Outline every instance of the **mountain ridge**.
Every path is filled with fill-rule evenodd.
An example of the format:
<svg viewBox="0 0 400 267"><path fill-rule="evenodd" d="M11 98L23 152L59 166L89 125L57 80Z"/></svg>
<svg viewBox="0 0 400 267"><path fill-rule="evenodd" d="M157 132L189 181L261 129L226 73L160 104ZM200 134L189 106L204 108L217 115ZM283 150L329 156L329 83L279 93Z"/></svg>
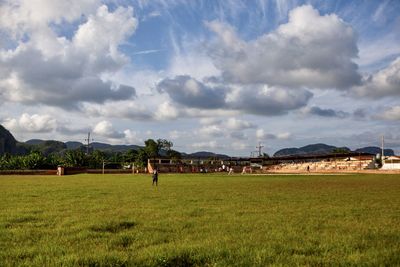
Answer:
<svg viewBox="0 0 400 267"><path fill-rule="evenodd" d="M321 143L311 144L298 148L294 147L290 148L285 148L281 149L274 153L274 157L288 156L321 155L329 154L334 153L342 153L353 152L347 147L338 147ZM367 147L359 148L353 151L354 152L366 153L375 154L381 153L381 148L372 146ZM394 155L394 151L391 149L384 149L385 156L389 156Z"/></svg>
<svg viewBox="0 0 400 267"><path fill-rule="evenodd" d="M86 145L81 142L75 141L60 142L62 141L51 140L31 139L24 142L18 142L14 137L11 132L1 125L0 126L0 155L7 153L12 154L26 154L32 149L38 150L46 155L53 153L62 153L66 150L71 149L85 149ZM332 153L346 153L352 151L347 147L338 147L321 143L311 144L299 148L295 147L281 149L274 153L273 157L304 155L322 155ZM125 152L131 149L138 150L144 146L136 145L113 145L105 143L94 142L90 144L92 149L114 153L121 152ZM196 151L198 152L190 153L180 152L183 158L229 158L232 156L206 151ZM367 153L374 154L381 153L381 148L372 146L355 149L353 152ZM388 148L384 150L385 156L389 156L394 155L394 151Z"/></svg>

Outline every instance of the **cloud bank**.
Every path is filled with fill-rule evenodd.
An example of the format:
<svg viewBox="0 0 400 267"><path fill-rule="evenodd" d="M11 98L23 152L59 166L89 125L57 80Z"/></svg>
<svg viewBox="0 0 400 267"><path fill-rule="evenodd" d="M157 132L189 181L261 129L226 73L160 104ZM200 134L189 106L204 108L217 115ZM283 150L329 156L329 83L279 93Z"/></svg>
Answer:
<svg viewBox="0 0 400 267"><path fill-rule="evenodd" d="M80 24L70 39L64 36L58 36L52 25L57 25L61 23L78 21L81 15L85 15L85 11L93 9L97 1L86 1L73 12L60 12L63 6L62 2L44 1L43 5L36 6L27 1L22 1L15 5L10 4L2 6L0 10L1 18L1 28L9 34L9 42L14 42L15 46L11 49L0 49L0 97L2 101L8 101L33 105L42 104L61 107L66 109L79 108L80 104L85 102L94 103L103 103L107 101L117 101L136 97L135 89L130 86L113 83L102 78L103 74L115 72L128 63L128 58L118 50L119 45L136 30L137 21L133 16L132 8L119 7L111 11L104 5L98 7L93 14L89 14L84 22ZM72 1L66 10L70 10L77 4ZM39 6L46 6L42 14L37 10ZM6 20L4 16L9 16L10 21Z"/></svg>
<svg viewBox="0 0 400 267"><path fill-rule="evenodd" d="M361 82L361 78L357 70L357 66L352 60L356 58L358 51L356 43L357 39L353 29L334 14L321 16L313 7L308 5L294 8L289 14L289 21L285 24L280 25L275 31L261 36L254 40L246 41L238 37L233 27L225 23L216 21L206 22L207 27L216 34L217 38L210 47L210 53L216 66L222 70L223 76L226 81L244 84L251 84L256 83L295 88L303 87L323 89L325 88L346 89Z"/></svg>

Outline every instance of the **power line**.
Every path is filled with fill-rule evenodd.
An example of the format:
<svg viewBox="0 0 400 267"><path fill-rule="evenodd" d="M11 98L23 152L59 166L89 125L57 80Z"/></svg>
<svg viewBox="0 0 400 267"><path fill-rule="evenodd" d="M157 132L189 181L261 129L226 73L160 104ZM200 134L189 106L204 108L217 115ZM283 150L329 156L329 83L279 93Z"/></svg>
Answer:
<svg viewBox="0 0 400 267"><path fill-rule="evenodd" d="M90 138L90 134L91 136L90 132L88 132L88 136L87 139L84 140L87 141L87 155L89 155L90 141L94 141L94 140Z"/></svg>
<svg viewBox="0 0 400 267"><path fill-rule="evenodd" d="M262 155L261 153L263 147L265 147L261 145L261 143L260 141L258 146L255 147L258 149L258 154L260 158Z"/></svg>

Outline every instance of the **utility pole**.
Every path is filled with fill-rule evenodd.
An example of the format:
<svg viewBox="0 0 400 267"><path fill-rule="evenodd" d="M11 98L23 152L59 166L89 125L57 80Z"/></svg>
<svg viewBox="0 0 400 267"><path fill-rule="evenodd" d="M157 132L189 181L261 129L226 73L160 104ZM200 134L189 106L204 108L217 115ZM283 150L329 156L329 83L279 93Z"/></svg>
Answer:
<svg viewBox="0 0 400 267"><path fill-rule="evenodd" d="M382 157L381 155L382 166L384 163L384 135L382 135L382 142L381 140L382 144Z"/></svg>
<svg viewBox="0 0 400 267"><path fill-rule="evenodd" d="M258 146L255 147L259 150L258 151L259 157L261 157L261 151L264 146L261 145L261 143L260 141Z"/></svg>
<svg viewBox="0 0 400 267"><path fill-rule="evenodd" d="M88 132L88 136L87 139L84 140L87 141L87 155L89 155L90 142L94 140L90 138L90 132Z"/></svg>

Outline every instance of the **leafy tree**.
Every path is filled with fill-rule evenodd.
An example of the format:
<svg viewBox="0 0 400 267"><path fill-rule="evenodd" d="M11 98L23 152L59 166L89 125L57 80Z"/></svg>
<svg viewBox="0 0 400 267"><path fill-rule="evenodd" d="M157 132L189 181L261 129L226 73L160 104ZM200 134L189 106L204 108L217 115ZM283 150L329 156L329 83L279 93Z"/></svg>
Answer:
<svg viewBox="0 0 400 267"><path fill-rule="evenodd" d="M0 159L0 170L4 170L8 169L8 158L9 158L8 154L5 154L1 156Z"/></svg>
<svg viewBox="0 0 400 267"><path fill-rule="evenodd" d="M82 167L87 166L87 160L86 156L84 152L78 149L76 150L67 150L65 154L64 155L64 162L67 167Z"/></svg>
<svg viewBox="0 0 400 267"><path fill-rule="evenodd" d="M182 158L181 153L177 151L170 149L172 150L168 150L167 152L167 156L172 159L174 160L178 160Z"/></svg>
<svg viewBox="0 0 400 267"><path fill-rule="evenodd" d="M24 165L23 161L23 157L21 156L9 156L7 159L5 169L12 170L22 169Z"/></svg>
<svg viewBox="0 0 400 267"><path fill-rule="evenodd" d="M39 152L33 152L29 154L21 157L22 165L22 169L39 169L45 166L46 158Z"/></svg>
<svg viewBox="0 0 400 267"><path fill-rule="evenodd" d="M158 139L157 142L158 149L158 153L160 153L161 149L163 149L167 151L170 151L173 146L173 143L172 142L165 139Z"/></svg>
<svg viewBox="0 0 400 267"><path fill-rule="evenodd" d="M173 145L173 143L172 142L165 139L159 139L156 141L153 140L153 139L149 139L145 141L145 150L149 158L153 158L158 157L161 155L161 151L163 150L167 152L170 151Z"/></svg>
<svg viewBox="0 0 400 267"><path fill-rule="evenodd" d="M137 151L133 149L129 149L124 155L124 158L125 162L129 162L130 163L135 162L137 154L138 154L138 151Z"/></svg>
<svg viewBox="0 0 400 267"><path fill-rule="evenodd" d="M144 148L146 153L148 157L152 158L154 157L158 157L159 155L159 144L155 141L153 139L149 139L144 142L145 144L145 148Z"/></svg>
<svg viewBox="0 0 400 267"><path fill-rule="evenodd" d="M381 168L383 166L382 157L380 154L379 157L374 157L374 160L377 165L378 168Z"/></svg>
<svg viewBox="0 0 400 267"><path fill-rule="evenodd" d="M44 168L47 169L54 169L58 166L63 164L63 158L59 155L55 154L51 154L46 157L45 158Z"/></svg>
<svg viewBox="0 0 400 267"><path fill-rule="evenodd" d="M143 168L147 166L147 163L148 157L147 153L145 149L139 149L139 150L136 156L135 161L135 166L141 168Z"/></svg>
<svg viewBox="0 0 400 267"><path fill-rule="evenodd" d="M90 155L88 158L88 167L90 168L99 169L97 168L102 168L103 162L106 158L106 157L105 153L99 150L94 150Z"/></svg>
<svg viewBox="0 0 400 267"><path fill-rule="evenodd" d="M113 153L109 159L111 162L116 163L124 162L124 157L123 153L119 152L114 152L116 153Z"/></svg>
<svg viewBox="0 0 400 267"><path fill-rule="evenodd" d="M349 151L347 149L343 148L334 148L332 151L332 153L343 154L349 153Z"/></svg>

